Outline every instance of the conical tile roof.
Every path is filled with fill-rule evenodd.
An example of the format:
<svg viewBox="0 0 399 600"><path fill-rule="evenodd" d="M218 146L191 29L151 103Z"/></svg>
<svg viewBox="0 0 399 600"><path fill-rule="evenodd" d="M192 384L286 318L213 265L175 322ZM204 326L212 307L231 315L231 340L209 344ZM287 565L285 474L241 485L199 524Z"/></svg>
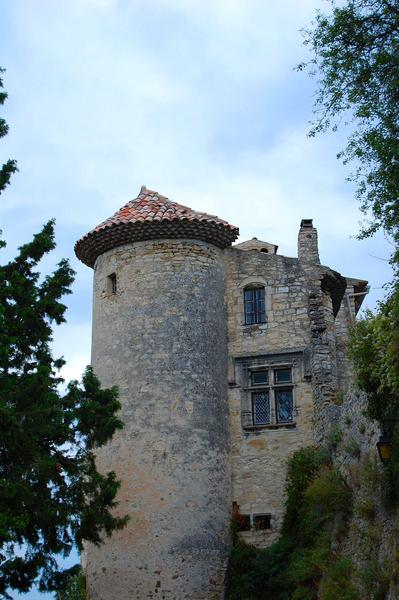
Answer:
<svg viewBox="0 0 399 600"><path fill-rule="evenodd" d="M157 192L150 190L143 186L137 198L129 202L113 215L80 239L75 246L75 253L80 260L92 268L97 257L108 250L124 244L143 240L172 238L199 239L211 243L221 248L228 247L238 236L238 228L231 225L215 216L199 212L177 203L171 201Z"/></svg>

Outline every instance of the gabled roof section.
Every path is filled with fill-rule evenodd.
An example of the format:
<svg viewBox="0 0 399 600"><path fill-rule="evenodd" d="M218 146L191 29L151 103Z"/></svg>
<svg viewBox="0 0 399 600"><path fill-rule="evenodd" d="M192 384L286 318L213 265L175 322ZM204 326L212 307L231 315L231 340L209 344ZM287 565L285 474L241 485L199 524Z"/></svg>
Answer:
<svg viewBox="0 0 399 600"><path fill-rule="evenodd" d="M143 240L172 238L198 239L211 243L221 248L229 247L238 236L238 228L214 216L195 211L186 206L171 201L157 192L142 186L140 193L136 199L130 201L113 215L80 239L75 246L75 252L78 258L88 266L93 267L98 256L110 249L125 244Z"/></svg>
<svg viewBox="0 0 399 600"><path fill-rule="evenodd" d="M234 245L234 248L239 250L250 251L252 250L268 254L277 254L278 246L274 244L260 240L255 237L250 240L245 241Z"/></svg>

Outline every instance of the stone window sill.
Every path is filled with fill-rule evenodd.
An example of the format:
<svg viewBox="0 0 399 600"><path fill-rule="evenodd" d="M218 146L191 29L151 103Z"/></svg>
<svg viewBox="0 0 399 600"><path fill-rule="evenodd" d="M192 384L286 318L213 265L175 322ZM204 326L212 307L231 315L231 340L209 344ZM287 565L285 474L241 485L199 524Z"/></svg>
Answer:
<svg viewBox="0 0 399 600"><path fill-rule="evenodd" d="M245 426L243 427L244 431L254 431L267 430L290 429L294 429L296 428L296 424L297 423L294 422L290 423L278 423L262 425L257 425Z"/></svg>

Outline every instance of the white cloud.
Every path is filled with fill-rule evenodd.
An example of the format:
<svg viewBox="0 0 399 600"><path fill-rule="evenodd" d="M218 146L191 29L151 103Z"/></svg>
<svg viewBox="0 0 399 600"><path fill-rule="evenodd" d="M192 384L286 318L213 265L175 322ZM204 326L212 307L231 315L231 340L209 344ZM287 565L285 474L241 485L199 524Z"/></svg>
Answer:
<svg viewBox="0 0 399 600"><path fill-rule="evenodd" d="M64 357L66 363L60 373L67 383L74 379L80 380L85 368L90 362L91 330L91 322L75 324L71 323L62 325L55 330L54 341L52 346L53 350L53 355L55 358Z"/></svg>

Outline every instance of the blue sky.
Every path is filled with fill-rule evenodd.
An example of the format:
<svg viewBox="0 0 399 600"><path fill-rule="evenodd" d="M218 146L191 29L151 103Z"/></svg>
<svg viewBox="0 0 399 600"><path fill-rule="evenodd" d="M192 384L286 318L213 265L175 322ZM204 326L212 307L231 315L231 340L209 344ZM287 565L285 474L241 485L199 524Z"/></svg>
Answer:
<svg viewBox="0 0 399 600"><path fill-rule="evenodd" d="M367 304L372 307L383 292L382 287L390 275L387 261L392 248L382 235L361 243L354 239L361 216L352 186L344 180L349 172L334 158L346 140L342 133L307 138L315 84L305 74L294 71L295 64L307 58L299 30L310 22L317 7L327 6L320 0L286 0L277 4L262 0L70 0L62 2L51 0L0 0L2 18L0 23L1 65L7 68L5 85L10 97L2 111L10 126L9 136L0 142L0 162L10 157L17 159L20 171L1 198L1 228L9 246L3 254L8 257L50 218L57 218L57 249L42 267L48 271L62 255L69 258L77 273L73 296L68 297L68 322L55 335L55 352L66 357L65 378L79 377L90 356L92 272L73 257L73 242L137 194L142 184L192 208L216 214L241 228L240 242L254 236L279 245L279 253L295 257L298 226L302 218L313 218L318 229L321 261L349 276L369 279L372 290ZM24 598L46 598L33 592Z"/></svg>

